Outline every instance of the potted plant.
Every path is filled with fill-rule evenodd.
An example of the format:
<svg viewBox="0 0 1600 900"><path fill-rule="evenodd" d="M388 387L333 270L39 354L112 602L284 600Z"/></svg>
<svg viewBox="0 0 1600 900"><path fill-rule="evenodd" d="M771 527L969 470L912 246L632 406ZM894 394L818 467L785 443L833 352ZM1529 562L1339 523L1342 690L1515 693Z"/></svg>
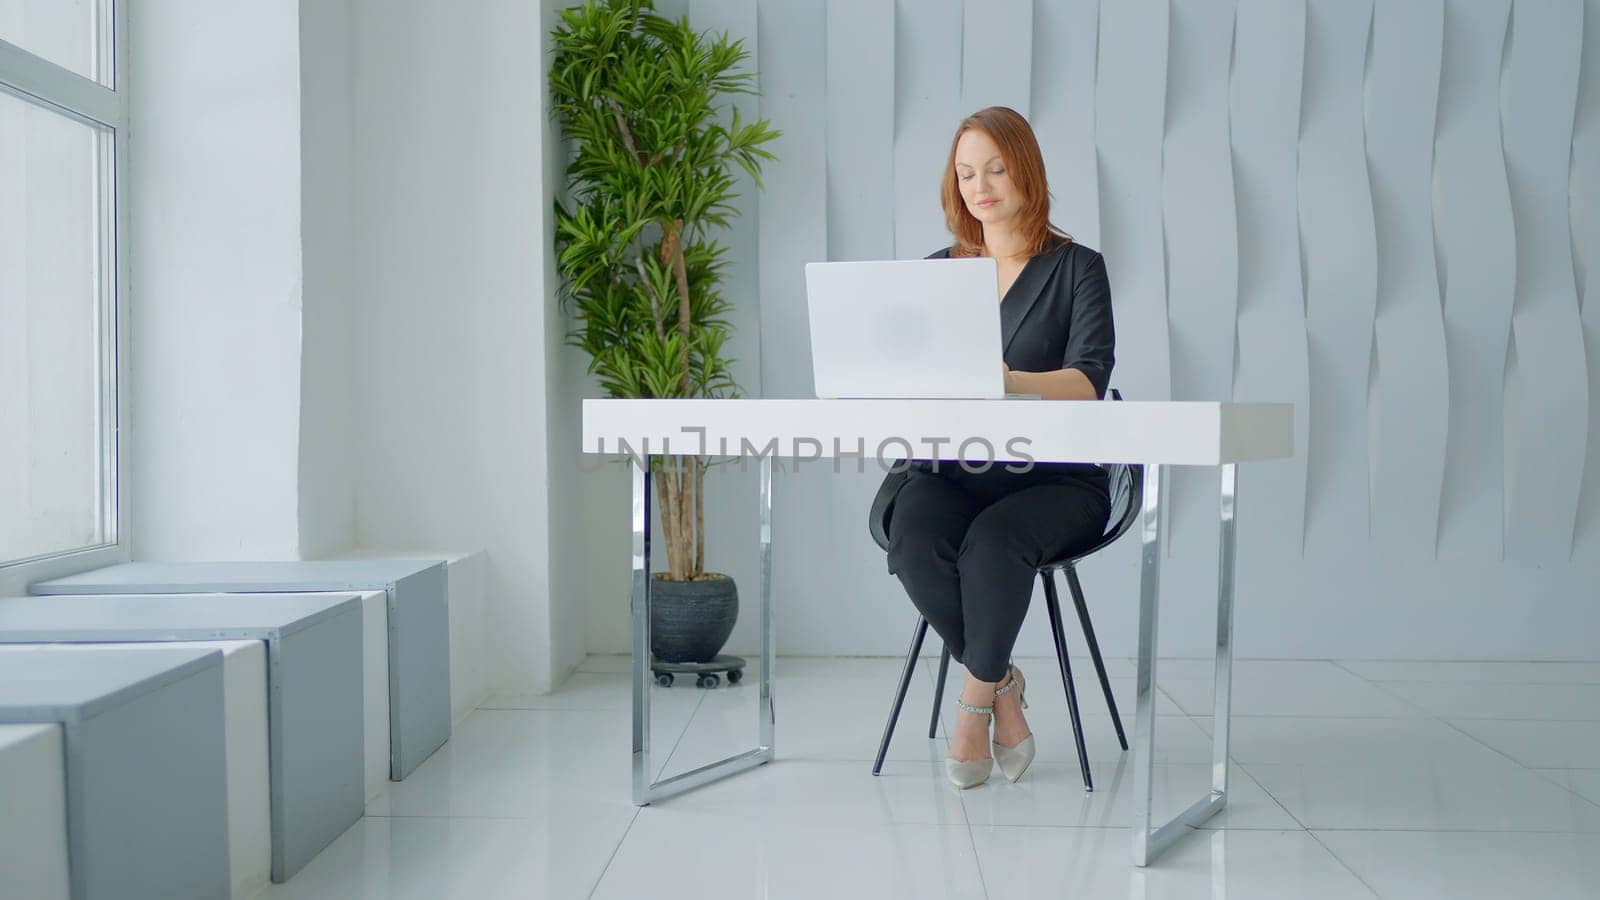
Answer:
<svg viewBox="0 0 1600 900"><path fill-rule="evenodd" d="M776 158L761 146L781 135L764 120L743 124L736 108L726 121L716 103L727 95L756 93L753 73L733 71L750 55L739 42L695 32L686 18L671 20L656 14L650 0L592 0L560 12L549 79L552 112L576 152L566 169L572 207L556 201L556 248L564 308L575 307L577 323L566 342L584 350L606 396L621 398L719 398L740 396L723 349L731 330L725 315L731 305L719 291L726 249L706 234L710 228L725 228L734 214L734 164L750 174L759 188L761 160ZM705 571L703 491L706 457L657 455L648 458L667 549L667 572L652 575L652 654L669 663L710 661L730 636L738 608L736 586L726 574Z"/></svg>

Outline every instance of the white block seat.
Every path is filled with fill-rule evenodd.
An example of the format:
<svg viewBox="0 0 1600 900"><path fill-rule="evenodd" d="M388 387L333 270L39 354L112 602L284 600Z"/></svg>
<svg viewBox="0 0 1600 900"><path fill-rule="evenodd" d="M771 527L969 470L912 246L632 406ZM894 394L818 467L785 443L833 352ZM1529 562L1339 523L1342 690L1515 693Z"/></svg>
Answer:
<svg viewBox="0 0 1600 900"><path fill-rule="evenodd" d="M390 779L402 780L450 737L451 724L450 640L446 564L443 560L368 559L343 560L232 562L138 562L119 564L68 577L34 583L31 593L56 595L131 594L342 592L381 590L386 593L389 676Z"/></svg>
<svg viewBox="0 0 1600 900"><path fill-rule="evenodd" d="M75 900L214 900L230 893L223 658L220 650L173 647L134 651L87 646L7 646L0 646L0 725L41 725L59 728L66 811L69 895Z"/></svg>
<svg viewBox="0 0 1600 900"><path fill-rule="evenodd" d="M0 598L0 644L45 643L93 646L116 641L188 646L180 642L208 640L256 641L265 645L265 691L271 880L284 882L362 816L365 802L364 765L362 617L359 594L273 594L101 595Z"/></svg>
<svg viewBox="0 0 1600 900"><path fill-rule="evenodd" d="M65 900L69 897L63 726L53 723L34 725L0 725L0 830L0 873L4 873L5 887L0 896L26 897L35 900Z"/></svg>

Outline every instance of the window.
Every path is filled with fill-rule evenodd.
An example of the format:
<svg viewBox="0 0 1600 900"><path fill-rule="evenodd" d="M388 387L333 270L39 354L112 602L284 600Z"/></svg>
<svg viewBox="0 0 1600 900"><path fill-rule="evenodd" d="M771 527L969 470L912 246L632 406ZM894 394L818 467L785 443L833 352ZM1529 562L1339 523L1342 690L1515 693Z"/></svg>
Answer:
<svg viewBox="0 0 1600 900"><path fill-rule="evenodd" d="M28 581L126 558L126 504L121 502L126 461L117 441L125 410L120 389L126 364L122 323L126 264L119 247L126 112L125 79L117 76L121 32L110 0L0 0L0 593L20 590Z"/></svg>

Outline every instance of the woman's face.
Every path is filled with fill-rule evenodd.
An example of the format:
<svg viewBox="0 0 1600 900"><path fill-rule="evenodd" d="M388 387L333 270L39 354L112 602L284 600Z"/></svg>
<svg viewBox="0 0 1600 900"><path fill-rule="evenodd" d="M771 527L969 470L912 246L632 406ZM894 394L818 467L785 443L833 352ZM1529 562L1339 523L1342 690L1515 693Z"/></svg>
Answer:
<svg viewBox="0 0 1600 900"><path fill-rule="evenodd" d="M955 157L955 173L962 197L970 213L985 225L1003 222L1016 215L1019 199L998 147L988 134L978 129L968 129L958 140Z"/></svg>

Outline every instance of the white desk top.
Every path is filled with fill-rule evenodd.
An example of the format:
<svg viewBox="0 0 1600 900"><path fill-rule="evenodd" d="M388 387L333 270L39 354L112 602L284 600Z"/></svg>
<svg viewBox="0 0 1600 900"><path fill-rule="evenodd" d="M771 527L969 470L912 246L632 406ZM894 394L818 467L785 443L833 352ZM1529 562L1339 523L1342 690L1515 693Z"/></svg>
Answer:
<svg viewBox="0 0 1600 900"><path fill-rule="evenodd" d="M758 456L763 450L780 458L882 457L886 465L902 458L1016 461L1210 465L1282 458L1294 455L1292 403L993 400L624 399L584 399L582 447L583 453L673 453L719 456ZM964 453L957 447L972 440Z"/></svg>

